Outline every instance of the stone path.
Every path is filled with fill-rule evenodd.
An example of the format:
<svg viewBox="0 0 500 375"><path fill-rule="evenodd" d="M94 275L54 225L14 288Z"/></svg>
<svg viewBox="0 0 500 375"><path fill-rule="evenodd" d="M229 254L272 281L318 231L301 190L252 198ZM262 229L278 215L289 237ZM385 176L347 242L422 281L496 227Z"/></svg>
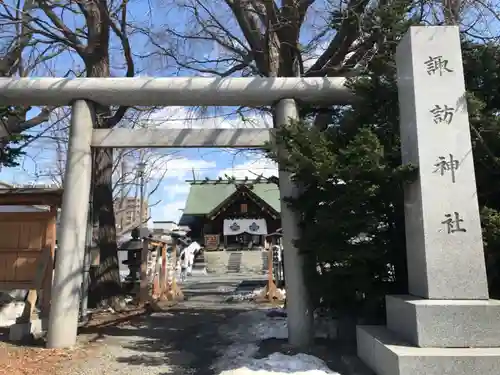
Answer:
<svg viewBox="0 0 500 375"><path fill-rule="evenodd" d="M62 371L55 372L54 375L160 375L168 374L181 375L218 375L222 369L230 368L234 365L240 366L239 355L252 345L257 345L258 351L255 358L263 358L274 352L295 354L284 339L264 339L248 342L248 317L239 314L259 308L254 304L247 301L228 303L227 298L236 293L251 292L266 282L263 277L242 281L235 274L216 277L210 276L190 278L183 289L188 299L166 311L138 317L128 323L100 330L101 336L96 338L96 334L79 335L83 342L91 340L98 341L93 350L84 360L74 361ZM316 344L311 346L307 352L324 360L331 369L343 375L375 375L361 365L355 354L355 347L351 347L326 340L319 340ZM269 330L265 324L258 329L252 325L252 332L262 330ZM213 368L218 359L219 370ZM226 365L221 367L220 357L224 357L222 362ZM239 342L238 337L242 337L243 341Z"/></svg>
<svg viewBox="0 0 500 375"><path fill-rule="evenodd" d="M210 281L206 279L202 282L193 282L185 286L184 291L188 299L168 311L138 318L129 324L102 330L103 336L99 338L101 348L95 356L69 369L68 373L74 375L100 375L123 374L131 375L192 374L209 375L214 373L211 366L218 355L218 351L231 343L219 333L219 327L238 313L255 307L249 303L228 304L224 302L230 294L234 292L239 283L237 280Z"/></svg>

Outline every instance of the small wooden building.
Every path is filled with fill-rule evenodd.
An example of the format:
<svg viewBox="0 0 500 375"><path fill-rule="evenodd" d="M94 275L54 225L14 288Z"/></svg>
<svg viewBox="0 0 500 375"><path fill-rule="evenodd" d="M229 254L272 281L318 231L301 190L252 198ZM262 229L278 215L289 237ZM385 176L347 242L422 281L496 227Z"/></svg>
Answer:
<svg viewBox="0 0 500 375"><path fill-rule="evenodd" d="M195 240L204 244L207 250L219 248L234 249L245 249L264 246L267 234L274 232L281 227L279 187L274 183L260 180L201 180L197 181L189 181L191 185L185 209L178 225L187 225L191 228L190 236Z"/></svg>
<svg viewBox="0 0 500 375"><path fill-rule="evenodd" d="M56 241L57 208L61 206L63 189L18 188L0 188L0 207L15 206L20 208L4 209L0 213L0 290L27 289L33 289L38 270L45 250L49 256L43 263L47 264L42 269L42 284L40 288L44 290L42 304L42 313L47 313L49 308L53 269L53 263Z"/></svg>

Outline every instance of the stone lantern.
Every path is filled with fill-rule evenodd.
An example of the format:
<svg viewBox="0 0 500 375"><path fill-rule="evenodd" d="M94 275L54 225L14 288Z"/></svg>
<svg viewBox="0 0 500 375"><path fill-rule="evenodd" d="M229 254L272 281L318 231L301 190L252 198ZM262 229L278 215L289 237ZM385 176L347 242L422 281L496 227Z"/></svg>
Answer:
<svg viewBox="0 0 500 375"><path fill-rule="evenodd" d="M131 239L123 243L118 250L127 252L127 260L121 262L129 268L129 273L126 277L124 283L125 289L129 291L133 290L136 284L140 283L140 277L139 275L141 263L141 254L143 247L143 243L140 237L140 233L139 228L134 228L131 233Z"/></svg>

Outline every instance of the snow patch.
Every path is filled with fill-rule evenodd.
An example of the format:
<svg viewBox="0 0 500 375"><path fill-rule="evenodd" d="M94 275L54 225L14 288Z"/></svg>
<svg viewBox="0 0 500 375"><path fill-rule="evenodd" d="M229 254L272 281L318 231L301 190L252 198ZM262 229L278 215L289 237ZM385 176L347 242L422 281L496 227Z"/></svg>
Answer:
<svg viewBox="0 0 500 375"><path fill-rule="evenodd" d="M278 292L282 294L283 298L286 298L286 289L283 288L283 289L278 288Z"/></svg>
<svg viewBox="0 0 500 375"><path fill-rule="evenodd" d="M17 318L21 317L25 306L25 302L17 301L13 301L5 305L0 308L0 327L9 327L15 324Z"/></svg>
<svg viewBox="0 0 500 375"><path fill-rule="evenodd" d="M259 359L254 358L259 349L258 344L263 340L273 338L286 339L288 335L286 318L275 314L272 318L267 314L272 310L264 309L242 312L219 329L221 333L234 343L220 351L221 356L214 365L214 370L221 375L251 375L255 374L264 375L269 374L278 375L285 374L308 375L339 374L329 369L323 361L313 356L301 353L291 356L280 353L274 353L265 358Z"/></svg>
<svg viewBox="0 0 500 375"><path fill-rule="evenodd" d="M258 288L252 291L253 292L240 293L234 294L226 298L226 302L237 302L250 301L254 300L262 294L266 289L266 287L261 287L263 288ZM284 299L285 297L286 299L286 290L284 289L278 289L278 293L282 295Z"/></svg>
<svg viewBox="0 0 500 375"><path fill-rule="evenodd" d="M269 374L278 375L285 374L308 375L339 374L329 369L323 361L313 356L301 353L291 356L280 353L274 353L265 358L259 359L251 359L245 366L235 369L227 370L220 373L220 375L247 375L258 374L262 375Z"/></svg>
<svg viewBox="0 0 500 375"><path fill-rule="evenodd" d="M261 288L258 288L250 292L234 294L226 298L226 302L236 302L249 301L253 300L261 294L265 289L265 287Z"/></svg>

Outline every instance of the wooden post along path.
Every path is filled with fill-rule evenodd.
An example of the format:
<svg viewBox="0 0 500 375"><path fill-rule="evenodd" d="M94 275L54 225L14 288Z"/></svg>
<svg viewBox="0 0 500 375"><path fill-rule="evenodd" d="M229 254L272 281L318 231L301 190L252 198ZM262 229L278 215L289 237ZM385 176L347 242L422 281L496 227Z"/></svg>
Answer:
<svg viewBox="0 0 500 375"><path fill-rule="evenodd" d="M147 274L147 264L149 249L149 238L143 238L143 247L141 253L140 277L140 281L139 302L141 304L146 304L149 300L149 284Z"/></svg>
<svg viewBox="0 0 500 375"><path fill-rule="evenodd" d="M155 273L153 281L153 291L152 296L154 300L161 300L165 299L168 292L169 284L168 280L170 273L168 261L167 256L167 243L164 241L156 239L150 241L150 244L156 248L158 253L155 268Z"/></svg>
<svg viewBox="0 0 500 375"><path fill-rule="evenodd" d="M153 274L152 283L153 283L152 290L152 299L154 300L159 298L161 294L161 251L164 246L164 244L160 242L154 241L150 241L151 248L155 248L156 254L157 254L155 263L152 270Z"/></svg>
<svg viewBox="0 0 500 375"><path fill-rule="evenodd" d="M177 245L174 243L172 246L170 267L168 267L169 275L171 271L172 282L170 284L167 280L167 288L164 293L162 297L163 298L170 301L180 300L184 300L184 295L180 287L178 286L176 278L176 272L177 254L176 256Z"/></svg>
<svg viewBox="0 0 500 375"><path fill-rule="evenodd" d="M283 293L277 288L276 284L273 279L273 251L271 247L268 251L268 281L266 286L264 290L260 294L257 298L258 301L267 300L270 302L278 301L282 301L284 298Z"/></svg>

